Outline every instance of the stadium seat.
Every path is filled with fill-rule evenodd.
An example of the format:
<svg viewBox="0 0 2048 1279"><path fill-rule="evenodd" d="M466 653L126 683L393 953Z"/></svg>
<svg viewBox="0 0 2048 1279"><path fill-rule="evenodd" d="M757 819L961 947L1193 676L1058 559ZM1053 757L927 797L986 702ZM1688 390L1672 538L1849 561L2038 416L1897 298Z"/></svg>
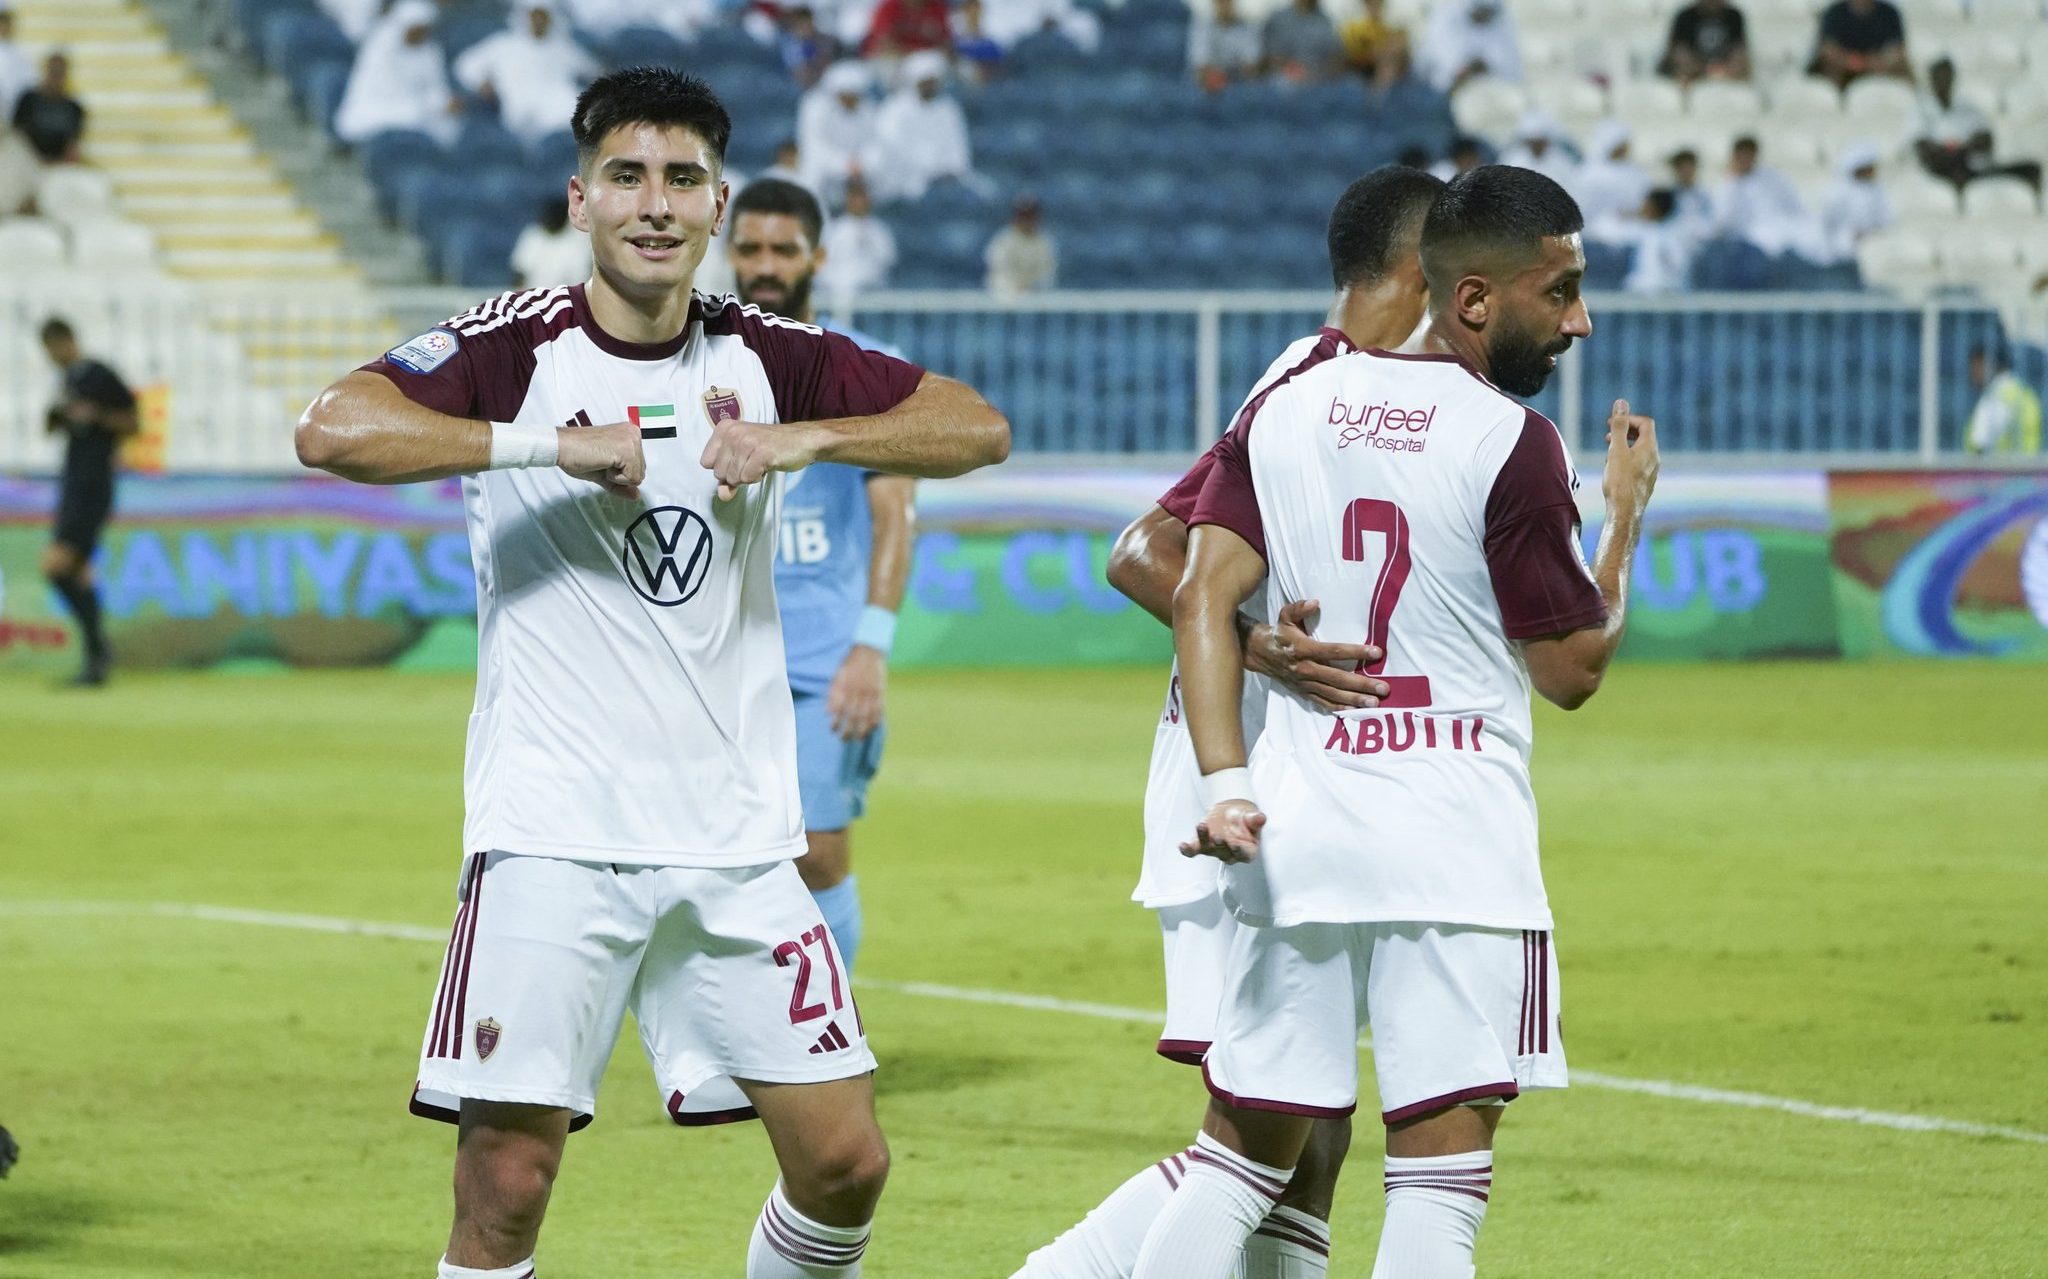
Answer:
<svg viewBox="0 0 2048 1279"><path fill-rule="evenodd" d="M1952 185L1922 173L1910 171L1886 181L1886 190L1895 211L1902 220L1923 219L1930 221L1941 220L1951 223L1960 215L1960 202L1958 193Z"/></svg>
<svg viewBox="0 0 2048 1279"><path fill-rule="evenodd" d="M153 274L156 269L156 240L148 229L133 223L110 217L75 224L71 229L71 261L75 269L101 275L127 275L139 270Z"/></svg>
<svg viewBox="0 0 2048 1279"><path fill-rule="evenodd" d="M445 160L446 154L438 142L427 134L409 130L391 130L372 136L360 148L362 164L367 178L381 190L402 169L423 164L438 164Z"/></svg>
<svg viewBox="0 0 2048 1279"><path fill-rule="evenodd" d="M1692 116L1735 127L1739 127L1762 118L1765 108L1763 97L1755 85L1724 81L1702 81L1695 84L1686 95L1686 111Z"/></svg>
<svg viewBox="0 0 2048 1279"><path fill-rule="evenodd" d="M450 153L466 168L478 168L501 165L524 165L528 159L527 151L517 138L494 116L472 114L465 120L456 144Z"/></svg>
<svg viewBox="0 0 2048 1279"><path fill-rule="evenodd" d="M1577 71L1567 70L1539 78L1532 78L1529 88L1531 98L1539 108L1552 114L1572 137L1581 138L1595 124L1611 114L1607 90Z"/></svg>
<svg viewBox="0 0 2048 1279"><path fill-rule="evenodd" d="M1918 98L1911 85L1896 79L1867 76L1850 83L1843 98L1843 114L1869 136L1876 138L1910 136L1918 121Z"/></svg>
<svg viewBox="0 0 2048 1279"><path fill-rule="evenodd" d="M1772 278L1773 259L1748 241L1730 238L1721 238L1704 243L1694 260L1691 282L1693 289L1714 292L1753 291L1767 288Z"/></svg>
<svg viewBox="0 0 2048 1279"><path fill-rule="evenodd" d="M1801 73L1778 79L1770 84L1767 95L1774 118L1791 121L1838 116L1843 112L1843 97L1830 82Z"/></svg>
<svg viewBox="0 0 2048 1279"><path fill-rule="evenodd" d="M1961 207L1966 218L1993 217L2033 217L2039 214L2039 205L2033 189L2025 182L2016 178L1986 178L1971 182L1962 191Z"/></svg>
<svg viewBox="0 0 2048 1279"><path fill-rule="evenodd" d="M1946 237L1938 243L1938 254L1945 279L1949 282L1973 284L1982 290L1997 291L2012 281L2021 263L2021 256L2017 242L2008 236L1970 234Z"/></svg>
<svg viewBox="0 0 2048 1279"><path fill-rule="evenodd" d="M1527 93L1523 86L1483 74L1467 82L1452 96L1450 104L1452 116L1459 130L1467 134L1499 140L1511 137L1515 124L1530 105Z"/></svg>
<svg viewBox="0 0 2048 1279"><path fill-rule="evenodd" d="M1863 278L1868 285L1890 288L1910 296L1921 294L1939 282L1941 275L1935 243L1932 238L1908 230L1894 230L1866 237L1857 247L1856 259Z"/></svg>
<svg viewBox="0 0 2048 1279"><path fill-rule="evenodd" d="M355 50L353 44L332 18L317 10L288 8L270 14L263 19L260 42L266 66L295 83L302 68L322 60L343 59L353 62Z"/></svg>
<svg viewBox="0 0 2048 1279"><path fill-rule="evenodd" d="M111 178L99 170L74 164L51 166L46 170L37 197L37 206L43 216L67 224L108 216L112 210L114 189Z"/></svg>
<svg viewBox="0 0 2048 1279"><path fill-rule="evenodd" d="M1509 7L1525 43L1529 32L1540 30L1570 30L1579 24L1583 10L1582 0L1513 0Z"/></svg>
<svg viewBox="0 0 2048 1279"><path fill-rule="evenodd" d="M67 264L66 238L54 223L31 217L0 218L0 259L8 262L10 274L18 272L23 275L46 276L62 272Z"/></svg>
<svg viewBox="0 0 2048 1279"><path fill-rule="evenodd" d="M332 135L334 117L343 98L352 70L352 64L346 59L324 58L308 63L297 80L297 100L304 118L325 134Z"/></svg>
<svg viewBox="0 0 2048 1279"><path fill-rule="evenodd" d="M1959 85L1981 92L1997 89L2029 78L2028 45L2009 27L1998 21L1983 21L1972 24L1967 32L1950 41L1946 50L1957 66ZM2032 71L2036 78L2042 73L2038 65Z"/></svg>
<svg viewBox="0 0 2048 1279"><path fill-rule="evenodd" d="M1586 263L1585 287L1589 290L1620 290L1633 261L1633 249L1600 241L1586 240L1583 245Z"/></svg>

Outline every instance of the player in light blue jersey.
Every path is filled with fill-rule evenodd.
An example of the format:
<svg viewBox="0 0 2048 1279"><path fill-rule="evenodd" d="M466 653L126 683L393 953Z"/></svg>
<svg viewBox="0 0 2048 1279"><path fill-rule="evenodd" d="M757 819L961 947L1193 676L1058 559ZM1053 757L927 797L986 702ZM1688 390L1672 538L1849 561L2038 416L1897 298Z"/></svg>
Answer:
<svg viewBox="0 0 2048 1279"><path fill-rule="evenodd" d="M911 562L914 481L823 463L794 474L785 492L775 579L798 732L799 782L809 849L797 864L851 968L863 930L858 887L850 865L850 827L864 809L866 791L882 753L887 663ZM729 207L728 252L741 301L770 313L834 329L866 347L895 355L888 346L816 316L812 282L823 263L821 207L810 191L792 182L762 178L743 189Z"/></svg>

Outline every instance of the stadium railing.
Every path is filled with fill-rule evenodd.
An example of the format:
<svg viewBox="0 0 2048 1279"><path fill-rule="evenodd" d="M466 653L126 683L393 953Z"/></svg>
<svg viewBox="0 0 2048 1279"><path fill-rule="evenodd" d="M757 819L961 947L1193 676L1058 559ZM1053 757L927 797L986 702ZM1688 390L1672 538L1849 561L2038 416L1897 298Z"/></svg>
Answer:
<svg viewBox="0 0 2048 1279"><path fill-rule="evenodd" d="M1595 335L1564 358L1559 375L1534 404L1557 420L1583 456L1597 456L1606 406L1620 396L1658 417L1667 451L1703 465L1918 465L1958 460L1975 394L1967 370L1974 349L2006 350L2020 376L2039 390L2048 385L2048 302L1996 309L1974 300L1911 303L1863 295L1743 295L1592 296ZM1313 293L1059 292L1006 302L964 292L872 294L842 317L921 363L972 382L1012 417L1019 453L1151 462L1183 459L1215 439L1273 356L1321 323L1327 296ZM168 386L170 469L260 473L295 469L289 434L300 409L320 387L398 338L468 309L474 294L436 289L328 299L298 288L251 292L128 289L101 299L0 286L0 469L46 473L58 464L57 444L41 428L55 380L36 342L36 327L54 309L79 322L87 347L136 383Z"/></svg>

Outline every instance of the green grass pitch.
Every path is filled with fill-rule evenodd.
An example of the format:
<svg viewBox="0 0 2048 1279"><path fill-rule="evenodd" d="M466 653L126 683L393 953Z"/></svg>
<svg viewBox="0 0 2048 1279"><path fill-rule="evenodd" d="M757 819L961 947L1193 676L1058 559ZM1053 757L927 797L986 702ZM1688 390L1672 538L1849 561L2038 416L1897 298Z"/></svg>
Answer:
<svg viewBox="0 0 2048 1279"><path fill-rule="evenodd" d="M0 1187L0 1277L430 1276L448 1225L450 1130L404 1114L439 945L131 913L59 913L46 903L192 903L447 927L455 888L467 679L366 673L257 677L128 675L97 696L15 679L0 690L0 1119L24 1144L23 1162ZM1810 665L1622 668L1584 712L1540 715L1536 771L1574 1068L2048 1134L2048 674L2018 666ZM906 674L895 682L890 752L856 845L868 915L863 1004L896 1162L866 1272L880 1279L999 1278L1134 1169L1189 1140L1204 1103L1196 1074L1150 1055L1156 1024L948 1001L879 987L914 980L1143 1008L1160 1006L1156 928L1129 902L1158 671ZM1484 1276L2048 1276L2048 1143L1887 1127L1583 1086L1518 1101L1507 1114L1479 1265ZM539 1256L546 1277L738 1276L749 1224L773 1174L758 1127L674 1131L630 1036L613 1062L595 1127L573 1139ZM1380 1214L1375 1132L1367 1120L1338 1202L1335 1274L1366 1274Z"/></svg>

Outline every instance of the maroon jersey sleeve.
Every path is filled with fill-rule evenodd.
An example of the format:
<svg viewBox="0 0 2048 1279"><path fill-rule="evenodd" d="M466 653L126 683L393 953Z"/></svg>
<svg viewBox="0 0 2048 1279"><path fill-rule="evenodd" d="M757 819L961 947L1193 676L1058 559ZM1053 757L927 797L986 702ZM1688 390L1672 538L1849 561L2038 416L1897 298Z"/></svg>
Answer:
<svg viewBox="0 0 2048 1279"><path fill-rule="evenodd" d="M913 393L924 375L923 369L906 361L862 347L845 336L765 314L726 297L723 306L707 312L704 323L707 334L737 334L761 360L774 393L780 422L816 421L883 413L899 405Z"/></svg>
<svg viewBox="0 0 2048 1279"><path fill-rule="evenodd" d="M536 365L535 349L575 324L573 304L568 290L532 290L497 297L404 343L360 369L387 377L407 398L427 408L453 416L503 421L516 417L526 397Z"/></svg>
<svg viewBox="0 0 2048 1279"><path fill-rule="evenodd" d="M1183 524L1190 524L1200 493L1214 467L1216 454L1223 442L1219 441L1200 456L1190 468L1158 501L1157 505Z"/></svg>
<svg viewBox="0 0 2048 1279"><path fill-rule="evenodd" d="M1485 508L1484 549L1506 636L1520 640L1565 633L1605 623L1607 612L1603 596L1587 572L1578 545L1579 518L1566 456L1554 425L1532 409L1526 413L1519 437L1497 476Z"/></svg>
<svg viewBox="0 0 2048 1279"><path fill-rule="evenodd" d="M1191 527L1212 523L1229 529L1245 540L1263 559L1267 556L1263 525L1254 488L1249 453L1249 432L1254 413L1245 413L1235 428L1211 449L1212 463L1186 523Z"/></svg>

